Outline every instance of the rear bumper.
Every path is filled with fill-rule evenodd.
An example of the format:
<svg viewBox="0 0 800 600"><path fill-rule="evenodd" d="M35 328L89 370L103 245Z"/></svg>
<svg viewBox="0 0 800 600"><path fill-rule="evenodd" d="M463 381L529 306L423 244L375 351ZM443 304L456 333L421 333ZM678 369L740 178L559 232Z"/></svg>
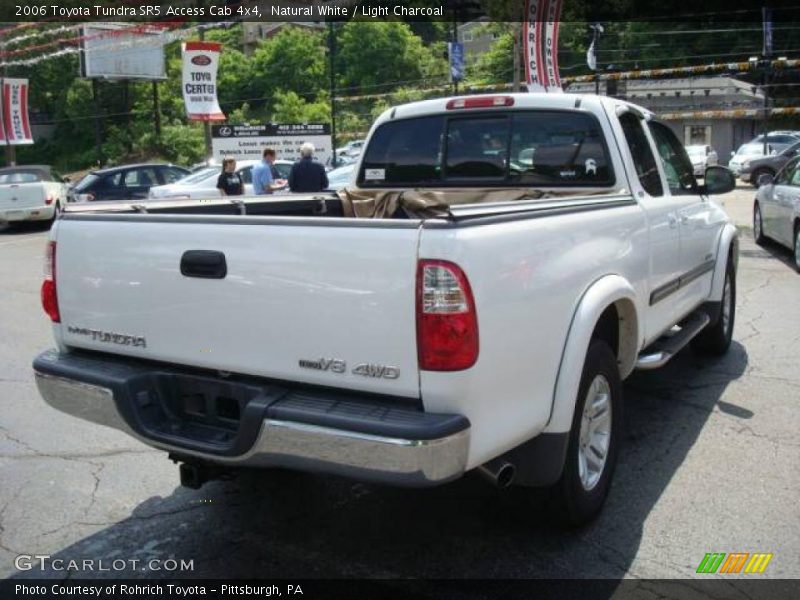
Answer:
<svg viewBox="0 0 800 600"><path fill-rule="evenodd" d="M49 350L34 360L35 378L41 395L49 405L70 415L123 431L147 444L185 458L200 460L228 467L280 467L337 474L365 480L412 486L431 486L457 478L465 472L470 438L470 423L461 415L436 415L379 398L345 394L336 391L295 389L265 381L219 379L170 367L89 354L62 354ZM212 406L222 394L226 400L236 399L241 408L239 420L218 416ZM182 403L188 396L196 406L209 406L208 414L187 413Z"/></svg>
<svg viewBox="0 0 800 600"><path fill-rule="evenodd" d="M46 220L52 218L54 211L54 205L41 205L43 206L8 209L0 209L0 222L12 222L38 220Z"/></svg>

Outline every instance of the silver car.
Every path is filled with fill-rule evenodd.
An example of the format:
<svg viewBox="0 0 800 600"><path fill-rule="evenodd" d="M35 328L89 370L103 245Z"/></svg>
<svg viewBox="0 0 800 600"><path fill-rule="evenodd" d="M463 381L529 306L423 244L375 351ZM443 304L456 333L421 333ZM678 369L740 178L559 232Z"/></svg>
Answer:
<svg viewBox="0 0 800 600"><path fill-rule="evenodd" d="M761 244L768 238L793 250L795 267L800 273L800 157L795 157L789 161L774 179L768 174L761 175L760 184L754 205L753 222L754 241Z"/></svg>
<svg viewBox="0 0 800 600"><path fill-rule="evenodd" d="M706 168L710 166L718 165L718 156L716 151L711 145L691 145L686 147L687 154L692 163L695 177L699 177L704 176Z"/></svg>

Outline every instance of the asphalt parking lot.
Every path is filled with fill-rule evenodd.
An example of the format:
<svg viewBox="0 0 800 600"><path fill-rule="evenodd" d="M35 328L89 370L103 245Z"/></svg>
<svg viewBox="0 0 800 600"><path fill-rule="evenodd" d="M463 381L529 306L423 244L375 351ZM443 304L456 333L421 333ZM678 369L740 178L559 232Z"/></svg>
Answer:
<svg viewBox="0 0 800 600"><path fill-rule="evenodd" d="M601 518L584 530L564 532L554 527L535 498L492 488L473 475L435 490L404 490L306 474L250 475L230 482L215 482L198 491L180 488L176 466L163 455L119 433L66 416L45 405L34 388L30 364L36 353L52 345L49 324L40 307L39 292L46 230L38 226L0 233L0 577L54 577L425 577L690 578L706 552L768 552L774 555L763 577L800 578L800 430L798 350L800 343L800 276L792 269L788 250L755 247L748 231L743 234L738 282L738 311L732 349L722 360L699 359L686 350L661 371L636 374L625 383L626 433L614 486ZM193 560L192 572L141 571L141 567L101 572L17 571L13 561L19 554L45 554L64 559ZM721 199L738 223L748 224L753 188L742 188Z"/></svg>

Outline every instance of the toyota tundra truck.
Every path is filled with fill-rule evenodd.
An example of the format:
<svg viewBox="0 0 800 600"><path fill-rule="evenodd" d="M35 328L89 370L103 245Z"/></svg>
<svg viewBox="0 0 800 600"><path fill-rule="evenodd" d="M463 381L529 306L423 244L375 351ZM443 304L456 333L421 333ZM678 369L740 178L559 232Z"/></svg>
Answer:
<svg viewBox="0 0 800 600"><path fill-rule="evenodd" d="M734 326L738 245L736 228L710 195L729 191L735 183L731 171L715 165L706 169L703 186L695 180L692 164L674 133L647 110L614 98L566 94L508 94L435 99L392 107L374 122L351 184L341 192L274 197L69 207L54 224L48 245L42 303L51 321L56 346L34 359L35 380L46 403L71 415L125 432L179 461L182 483L193 487L236 467L286 468L407 486L433 486L478 471L499 486L547 487L553 508L570 524L585 524L599 512L607 495L620 448L623 404L621 382L636 369L658 369L690 342L695 352L721 356L728 350Z"/></svg>

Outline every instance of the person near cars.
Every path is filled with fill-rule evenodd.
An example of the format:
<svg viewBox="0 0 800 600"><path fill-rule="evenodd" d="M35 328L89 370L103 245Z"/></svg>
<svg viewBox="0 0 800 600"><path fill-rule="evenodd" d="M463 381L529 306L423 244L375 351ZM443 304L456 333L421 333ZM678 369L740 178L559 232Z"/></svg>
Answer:
<svg viewBox="0 0 800 600"><path fill-rule="evenodd" d="M273 174L273 165L276 155L275 150L271 148L265 148L262 154L262 161L252 168L252 181L254 194L259 195L271 194L276 189L282 187L276 180Z"/></svg>
<svg viewBox="0 0 800 600"><path fill-rule="evenodd" d="M325 170L322 164L314 161L313 157L315 150L315 146L308 141L301 146L300 150L301 158L292 167L290 172L288 181L291 192L310 193L318 192L327 188L329 184Z"/></svg>
<svg viewBox="0 0 800 600"><path fill-rule="evenodd" d="M222 171L217 181L217 188L223 196L230 196L243 195L244 191L244 184L240 174L236 172L236 159L227 156L222 163Z"/></svg>

